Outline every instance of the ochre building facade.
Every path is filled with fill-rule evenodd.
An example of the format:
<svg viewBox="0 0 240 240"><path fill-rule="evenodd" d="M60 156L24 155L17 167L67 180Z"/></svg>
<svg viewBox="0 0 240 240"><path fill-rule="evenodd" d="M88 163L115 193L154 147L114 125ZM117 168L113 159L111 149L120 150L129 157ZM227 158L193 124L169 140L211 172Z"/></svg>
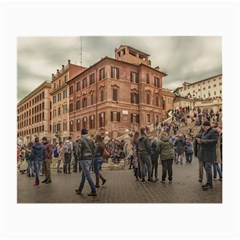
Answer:
<svg viewBox="0 0 240 240"><path fill-rule="evenodd" d="M91 134L109 132L112 138L122 135L126 129L133 131L138 130L141 126L146 126L155 122L160 122L166 117L165 113L162 86L163 78L166 74L150 66L149 55L128 46L120 46L115 52L116 59L105 57L90 67L68 82L69 86L69 108L70 134L75 140L79 137L81 128L88 128Z"/></svg>
<svg viewBox="0 0 240 240"><path fill-rule="evenodd" d="M68 82L77 75L82 72L85 68L74 64L73 65L69 59L66 66L62 65L61 70L57 69L57 72L54 74L52 74L51 89L50 96L51 94L51 115L50 113L51 130L50 128L52 142L55 143L61 141L70 136L69 125L69 108L68 110L69 102L69 86Z"/></svg>
<svg viewBox="0 0 240 240"><path fill-rule="evenodd" d="M50 99L51 83L46 81L45 81L28 95L19 102L17 106L17 140L19 144L26 144L34 140L35 137L40 137L46 136L50 138L50 131L51 133L50 124Z"/></svg>

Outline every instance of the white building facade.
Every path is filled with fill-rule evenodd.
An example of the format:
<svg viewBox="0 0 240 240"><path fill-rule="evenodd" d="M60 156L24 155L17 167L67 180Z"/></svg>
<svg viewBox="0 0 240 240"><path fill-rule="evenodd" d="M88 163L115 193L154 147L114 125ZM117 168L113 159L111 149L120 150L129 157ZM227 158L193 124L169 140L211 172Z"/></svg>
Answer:
<svg viewBox="0 0 240 240"><path fill-rule="evenodd" d="M179 88L178 91L179 96L183 97L187 97L199 99L219 98L222 98L222 74L218 74L220 75L213 76L209 78L198 81L194 83L189 83L185 82L183 83L183 87Z"/></svg>

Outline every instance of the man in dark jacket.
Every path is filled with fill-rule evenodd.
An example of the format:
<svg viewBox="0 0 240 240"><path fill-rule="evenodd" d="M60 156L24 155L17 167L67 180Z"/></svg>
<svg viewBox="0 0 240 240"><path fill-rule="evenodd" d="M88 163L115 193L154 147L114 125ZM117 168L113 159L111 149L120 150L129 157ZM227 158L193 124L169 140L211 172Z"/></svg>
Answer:
<svg viewBox="0 0 240 240"><path fill-rule="evenodd" d="M43 166L45 174L45 180L42 181L42 183L47 183L45 184L51 183L51 167L52 161L53 149L53 145L48 141L46 137L43 137L42 139L42 143L44 147L43 165Z"/></svg>
<svg viewBox="0 0 240 240"><path fill-rule="evenodd" d="M202 135L201 139L197 138L196 141L197 139L198 144L200 144L200 160L202 160L204 165L205 173L206 171L207 183L203 185L202 186L203 190L205 191L213 188L212 179L212 166L214 161L215 163L216 155L216 145L218 141L218 132L214 129L211 126L209 121L205 121L203 124L204 133Z"/></svg>
<svg viewBox="0 0 240 240"><path fill-rule="evenodd" d="M88 130L86 129L82 129L81 132L81 139L79 139L77 149L78 151L77 156L79 161L82 168L82 177L79 188L74 191L78 194L81 194L85 183L85 178L87 178L87 180L91 188L91 192L87 195L90 196L97 196L96 191L96 189L90 173L90 167L92 162L95 155L94 151L95 149L95 145L93 141L88 135Z"/></svg>
<svg viewBox="0 0 240 240"><path fill-rule="evenodd" d="M151 148L150 141L147 136L146 133L146 127L145 129L144 127L140 129L141 136L137 139L136 144L136 149L137 155L140 161L141 174L142 178L142 182L145 182L145 164L147 165L148 173L148 181L150 182L154 182L154 181L151 176L152 168L151 157L150 159L151 152Z"/></svg>
<svg viewBox="0 0 240 240"><path fill-rule="evenodd" d="M32 148L31 151L30 157L34 164L35 174L35 181L34 186L38 186L39 184L39 175L41 162L43 161L44 152L44 148L42 144L39 142L39 138L37 136L35 139L35 143Z"/></svg>

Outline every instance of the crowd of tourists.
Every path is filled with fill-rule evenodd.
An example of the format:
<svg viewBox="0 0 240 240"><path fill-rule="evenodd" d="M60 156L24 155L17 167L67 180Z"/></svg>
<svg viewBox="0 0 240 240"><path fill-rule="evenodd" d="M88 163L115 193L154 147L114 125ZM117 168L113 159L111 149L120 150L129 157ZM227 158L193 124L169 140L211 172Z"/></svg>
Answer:
<svg viewBox="0 0 240 240"><path fill-rule="evenodd" d="M213 188L213 180L217 180L217 174L222 181L222 129L219 123L219 118L215 115L211 109L210 113L197 110L197 115L193 114L194 120L203 122L199 127L199 131L195 137L190 127L186 134L178 133L179 129L179 123L183 122L184 116L189 113L189 108L175 110L171 121L161 125L161 131L153 136L149 135L148 128L143 126L139 131L127 134L123 140L114 140L109 138L107 133L105 137L99 135L93 136L89 136L87 129L82 129L80 138L76 141L72 141L70 136L64 142L60 142L54 146L45 136L40 140L37 136L34 143L30 142L27 146L18 147L17 152L18 161L20 162L25 158L27 162L27 167L26 172L28 177L35 177L34 182L34 186L40 185L40 174L44 175L45 179L41 182L47 184L52 183L51 174L51 164L54 157L57 161L57 173L60 174L82 173L79 187L74 191L78 194L82 194L86 178L92 191L87 195L92 196L97 196L96 188L100 188L100 179L103 186L107 181L102 174L101 167L104 161L111 161L117 165L121 160L129 161L129 169L133 169L133 174L136 180L143 182L147 181L153 183L159 180L158 165L160 161L162 168L162 172L160 181L164 184L168 178L170 184L173 180L173 163L178 164L192 164L193 153L199 162L199 172L198 181L202 183L205 169L206 177L206 183L202 185L202 190L209 190ZM91 170L95 175L95 184L91 174Z"/></svg>

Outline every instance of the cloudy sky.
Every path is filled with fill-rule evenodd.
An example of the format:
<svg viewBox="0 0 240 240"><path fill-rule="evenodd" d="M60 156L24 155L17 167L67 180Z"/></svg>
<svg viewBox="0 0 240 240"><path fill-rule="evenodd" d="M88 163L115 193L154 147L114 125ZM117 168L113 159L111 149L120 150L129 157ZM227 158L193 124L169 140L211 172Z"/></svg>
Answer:
<svg viewBox="0 0 240 240"><path fill-rule="evenodd" d="M121 45L129 45L151 55L150 58L153 67L159 66L161 70L169 75L163 79L163 87L173 89L182 85L183 81L192 82L222 73L222 41L221 37L208 37L204 36L194 37L129 37L124 37L96 36L88 37L84 36L82 39L82 66L87 67L93 64L101 58L106 56L110 57L114 57L114 49ZM56 73L56 69L60 69L62 65L66 65L69 58L73 64L80 64L80 52L81 40L80 36L74 37L18 37L17 42L17 97L19 101L27 95L39 85L46 80L51 81L51 73Z"/></svg>

